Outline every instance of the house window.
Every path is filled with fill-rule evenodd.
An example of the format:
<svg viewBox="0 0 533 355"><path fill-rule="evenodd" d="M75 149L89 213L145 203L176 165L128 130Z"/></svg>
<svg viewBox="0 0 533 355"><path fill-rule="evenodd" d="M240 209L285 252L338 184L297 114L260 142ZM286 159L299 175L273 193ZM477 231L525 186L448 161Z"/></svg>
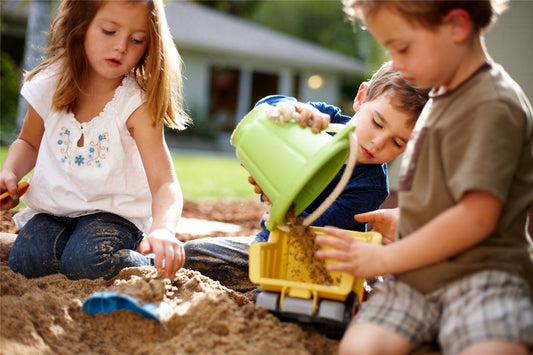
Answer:
<svg viewBox="0 0 533 355"><path fill-rule="evenodd" d="M264 73L254 72L252 78L252 87L251 104L253 105L259 100L264 97L268 95L278 94L278 83L279 79L278 75Z"/></svg>
<svg viewBox="0 0 533 355"><path fill-rule="evenodd" d="M238 69L222 66L213 66L211 69L210 98L210 102L208 122L215 128L220 131L231 132L235 127L235 119L237 111L238 90L240 73Z"/></svg>

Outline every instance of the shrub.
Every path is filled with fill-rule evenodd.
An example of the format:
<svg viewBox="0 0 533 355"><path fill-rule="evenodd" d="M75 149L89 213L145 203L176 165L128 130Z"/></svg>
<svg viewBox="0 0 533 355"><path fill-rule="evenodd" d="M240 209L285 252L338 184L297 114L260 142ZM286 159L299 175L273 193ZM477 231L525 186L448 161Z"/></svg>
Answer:
<svg viewBox="0 0 533 355"><path fill-rule="evenodd" d="M16 125L18 101L20 86L20 72L9 54L1 51L0 60L0 113L0 140L3 144L7 144L7 140L15 133Z"/></svg>

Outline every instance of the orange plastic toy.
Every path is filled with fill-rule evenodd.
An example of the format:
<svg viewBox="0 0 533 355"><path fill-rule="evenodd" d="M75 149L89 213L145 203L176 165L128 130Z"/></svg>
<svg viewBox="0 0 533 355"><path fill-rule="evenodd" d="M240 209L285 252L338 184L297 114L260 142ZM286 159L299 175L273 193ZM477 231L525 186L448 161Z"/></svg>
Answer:
<svg viewBox="0 0 533 355"><path fill-rule="evenodd" d="M29 187L29 183L27 182L22 182L17 185L17 190L20 198L27 190ZM3 200L9 197L10 195L11 194L7 191L0 195L0 200Z"/></svg>

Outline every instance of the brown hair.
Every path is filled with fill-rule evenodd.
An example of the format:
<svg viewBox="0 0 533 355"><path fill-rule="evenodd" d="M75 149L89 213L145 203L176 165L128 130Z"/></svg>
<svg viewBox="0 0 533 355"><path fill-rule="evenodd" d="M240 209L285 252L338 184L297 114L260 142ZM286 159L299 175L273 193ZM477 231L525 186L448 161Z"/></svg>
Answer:
<svg viewBox="0 0 533 355"><path fill-rule="evenodd" d="M403 79L401 73L392 69L391 62L385 62L380 68L372 77L369 82L368 88L363 102L371 101L382 95L388 95L393 106L411 115L412 118L407 122L412 125L416 121L428 99L429 90L419 88L413 84Z"/></svg>
<svg viewBox="0 0 533 355"><path fill-rule="evenodd" d="M365 19L374 14L382 7L387 7L397 12L406 19L412 23L419 24L428 28L432 28L442 23L443 19L452 9L459 8L466 10L469 14L475 30L480 33L487 30L495 21L498 15L502 13L507 7L509 0L469 0L463 1L443 0L343 0L344 10L349 17L353 20L358 19L364 23Z"/></svg>
<svg viewBox="0 0 533 355"><path fill-rule="evenodd" d="M185 112L183 105L181 69L181 58L173 42L167 23L163 6L162 0L127 0L131 2L138 2L146 6L149 19L147 50L132 71L138 84L145 93L147 106L157 125L163 122L172 128L184 129L189 120L188 116ZM81 85L87 78L89 71L89 66L84 49L84 37L89 25L105 0L80 1L76 0L64 0L59 7L59 11L51 26L47 50L47 59L26 75L26 80L30 80L37 73L57 63L59 77L52 101L52 106L56 111L65 110L71 112L76 100L81 93Z"/></svg>

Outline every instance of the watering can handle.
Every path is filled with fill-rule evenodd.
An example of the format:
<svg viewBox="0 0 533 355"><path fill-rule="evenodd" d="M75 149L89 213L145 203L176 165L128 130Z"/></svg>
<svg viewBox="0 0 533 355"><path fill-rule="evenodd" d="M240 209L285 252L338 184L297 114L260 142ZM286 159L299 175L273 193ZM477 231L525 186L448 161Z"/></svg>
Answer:
<svg viewBox="0 0 533 355"><path fill-rule="evenodd" d="M333 190L327 198L308 216L304 220L302 224L305 226L309 226L321 215L326 211L329 207L338 197L342 192L344 188L347 184L351 176L356 163L356 160L358 144L357 137L354 130L347 136L349 137L350 149L349 155L346 163L346 167L341 178ZM340 125L344 127L344 125Z"/></svg>

